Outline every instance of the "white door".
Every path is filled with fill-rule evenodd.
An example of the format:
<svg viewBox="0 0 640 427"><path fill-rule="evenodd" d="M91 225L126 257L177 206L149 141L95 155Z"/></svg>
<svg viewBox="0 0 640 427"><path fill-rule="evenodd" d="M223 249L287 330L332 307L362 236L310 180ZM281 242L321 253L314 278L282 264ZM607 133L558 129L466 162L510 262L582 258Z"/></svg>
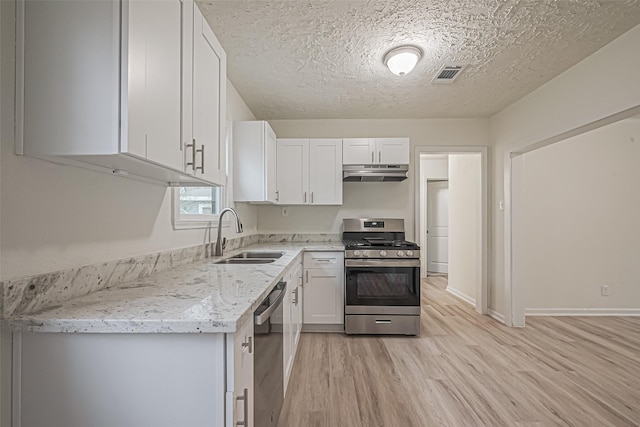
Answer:
<svg viewBox="0 0 640 427"><path fill-rule="evenodd" d="M449 202L448 189L448 181L430 181L427 185L427 266L428 272L448 273L448 206Z"/></svg>
<svg viewBox="0 0 640 427"><path fill-rule="evenodd" d="M279 203L286 205L307 204L310 198L308 193L309 185L309 139L277 139L277 186L279 194Z"/></svg>
<svg viewBox="0 0 640 427"><path fill-rule="evenodd" d="M311 139L309 146L309 185L310 193L308 201L310 204L321 205L342 205L342 139Z"/></svg>

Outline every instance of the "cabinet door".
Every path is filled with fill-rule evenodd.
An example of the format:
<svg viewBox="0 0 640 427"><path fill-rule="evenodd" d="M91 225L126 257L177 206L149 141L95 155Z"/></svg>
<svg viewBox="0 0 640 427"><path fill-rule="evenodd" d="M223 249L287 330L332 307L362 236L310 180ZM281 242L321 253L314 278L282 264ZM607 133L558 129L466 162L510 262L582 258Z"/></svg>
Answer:
<svg viewBox="0 0 640 427"><path fill-rule="evenodd" d="M303 313L305 324L340 324L344 323L344 284L343 269L314 269L305 269L304 304L305 302Z"/></svg>
<svg viewBox="0 0 640 427"><path fill-rule="evenodd" d="M298 271L300 275L297 280L297 286L298 291L297 296L297 303L295 308L297 312L296 317L295 331L294 338L294 359L296 351L299 343L300 335L302 330L303 318L303 309L304 303L303 296L304 290L302 278L302 269L299 267Z"/></svg>
<svg viewBox="0 0 640 427"><path fill-rule="evenodd" d="M279 204L291 205L302 204L307 204L310 199L309 194L309 139L277 139L277 189L279 196Z"/></svg>
<svg viewBox="0 0 640 427"><path fill-rule="evenodd" d="M128 136L126 152L175 169L182 170L181 133L181 70L182 4L180 0L165 1L129 2L129 36L128 113Z"/></svg>
<svg viewBox="0 0 640 427"><path fill-rule="evenodd" d="M265 129L264 142L265 146L264 150L265 162L266 197L266 201L274 203L278 201L279 196L277 192L277 168L276 135L267 122L264 123Z"/></svg>
<svg viewBox="0 0 640 427"><path fill-rule="evenodd" d="M345 138L343 141L343 165L360 165L377 163L377 158L374 158L375 142L374 138Z"/></svg>
<svg viewBox="0 0 640 427"><path fill-rule="evenodd" d="M410 156L409 152L410 150L410 142L409 138L376 138L376 156L377 163L386 164L409 164Z"/></svg>
<svg viewBox="0 0 640 427"><path fill-rule="evenodd" d="M319 205L342 205L342 139L311 139L309 145L309 181L310 197L308 201L312 204Z"/></svg>
<svg viewBox="0 0 640 427"><path fill-rule="evenodd" d="M193 141L195 145L195 174L215 184L224 185L225 181L225 159L224 146L226 127L226 55L199 9L195 6L194 12L193 71ZM187 152L187 157L194 154Z"/></svg>
<svg viewBox="0 0 640 427"><path fill-rule="evenodd" d="M230 388L233 393L233 422L230 426L235 426L242 422L249 426L253 426L253 392L254 360L253 345L254 347L253 316L238 329L234 335L233 356L233 382Z"/></svg>
<svg viewBox="0 0 640 427"><path fill-rule="evenodd" d="M292 365L292 357L293 359L292 350L292 312L291 308L292 304L292 291L293 287L291 281L291 273L286 273L283 279L287 282L286 289L286 294L282 302L283 310L283 361L284 383L284 391L286 395L287 387Z"/></svg>

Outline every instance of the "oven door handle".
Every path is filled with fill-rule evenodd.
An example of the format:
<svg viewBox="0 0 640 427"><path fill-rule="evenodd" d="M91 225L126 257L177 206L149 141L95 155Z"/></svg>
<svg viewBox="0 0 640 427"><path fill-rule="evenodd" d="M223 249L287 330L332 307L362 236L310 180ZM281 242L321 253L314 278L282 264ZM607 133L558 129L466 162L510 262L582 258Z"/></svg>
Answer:
<svg viewBox="0 0 640 427"><path fill-rule="evenodd" d="M345 262L345 267L420 267L420 259L356 259L346 259Z"/></svg>

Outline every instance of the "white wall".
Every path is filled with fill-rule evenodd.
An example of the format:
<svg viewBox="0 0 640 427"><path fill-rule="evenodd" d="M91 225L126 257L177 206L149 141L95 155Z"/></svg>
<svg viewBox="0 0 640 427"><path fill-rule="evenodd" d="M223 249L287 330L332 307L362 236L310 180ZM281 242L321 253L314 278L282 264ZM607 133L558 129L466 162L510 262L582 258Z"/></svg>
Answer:
<svg viewBox="0 0 640 427"><path fill-rule="evenodd" d="M424 230L417 240L421 248L421 276L426 278L428 269L427 265L428 255L428 250L425 230L427 230L427 189L426 180L448 180L448 154L441 155L420 155L420 195L419 202L420 206L419 213L419 220L421 225L420 230Z"/></svg>
<svg viewBox="0 0 640 427"><path fill-rule="evenodd" d="M5 124L13 122L13 93L14 41L13 20L3 18L8 25L2 25L2 86L3 127L1 146L1 205L2 213L0 225L2 258L0 266L0 279L5 280L149 253L196 245L205 242L205 230L173 230L171 219L171 189L72 167L55 165L41 160L14 155L14 134L5 128ZM228 116L236 120L250 120L254 117L228 81ZM257 208L247 205L238 205L238 211L244 224L245 234L255 234L257 226ZM14 2L2 2L3 11L14 8ZM230 237L235 233L233 228L224 231Z"/></svg>
<svg viewBox="0 0 640 427"><path fill-rule="evenodd" d="M494 116L490 119L490 136L493 146L491 159L492 169L490 210L493 214L491 224L492 235L490 239L491 244L492 274L489 306L503 313L505 305L504 292L504 212L498 210L499 201L504 199L504 164L505 155L520 148L555 136L640 105L640 56L637 49L640 44L640 26L636 26L620 37L568 70ZM614 78L610 73L612 67L617 71Z"/></svg>
<svg viewBox="0 0 640 427"><path fill-rule="evenodd" d="M481 282L481 265L482 259L478 249L481 245L482 231L481 219L482 209L481 199L482 195L481 180L481 154L450 154L449 159L449 255L448 290L462 297L472 304L476 303L476 292Z"/></svg>
<svg viewBox="0 0 640 427"><path fill-rule="evenodd" d="M342 218L371 216L404 218L407 238L415 240L414 229L415 213L414 198L417 191L414 187L413 171L415 162L413 148L418 145L455 146L488 146L488 120L484 119L367 120L277 120L269 121L278 137L283 138L305 138L375 137L411 137L411 166L408 179L398 183L344 183L343 206L335 207L290 207L288 217L281 217L281 207L260 206L258 212L258 230L265 233L272 232L340 232Z"/></svg>
<svg viewBox="0 0 640 427"><path fill-rule="evenodd" d="M521 188L526 196L518 210L521 214L517 218L522 250L514 260L514 268L521 272L521 284L525 290L525 307L540 312L550 309L631 308L640 309L640 162L640 119L619 122L525 154ZM610 297L601 296L601 285L610 285Z"/></svg>

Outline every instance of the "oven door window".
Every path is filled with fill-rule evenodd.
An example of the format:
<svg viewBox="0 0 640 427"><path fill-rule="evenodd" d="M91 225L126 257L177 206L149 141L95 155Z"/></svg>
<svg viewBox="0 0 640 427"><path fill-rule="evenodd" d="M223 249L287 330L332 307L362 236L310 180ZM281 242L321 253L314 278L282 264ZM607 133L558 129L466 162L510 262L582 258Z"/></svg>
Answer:
<svg viewBox="0 0 640 427"><path fill-rule="evenodd" d="M419 305L420 298L419 283L419 268L407 267L346 267L346 305L382 306L405 306Z"/></svg>

